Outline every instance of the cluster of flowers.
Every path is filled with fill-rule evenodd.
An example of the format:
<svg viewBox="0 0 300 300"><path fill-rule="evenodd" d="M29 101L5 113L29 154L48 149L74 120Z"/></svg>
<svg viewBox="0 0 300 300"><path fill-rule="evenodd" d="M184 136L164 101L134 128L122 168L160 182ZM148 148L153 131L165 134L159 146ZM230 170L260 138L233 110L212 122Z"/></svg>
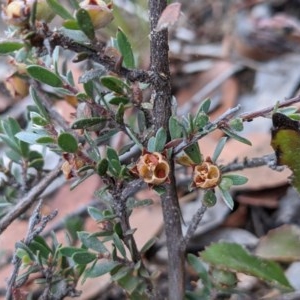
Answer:
<svg viewBox="0 0 300 300"><path fill-rule="evenodd" d="M152 185L159 185L165 183L169 183L170 179L169 180L170 166L167 157L166 152L161 153L155 152L151 153L146 150L145 149L136 164L131 170L131 172L139 177L144 180L147 184ZM221 179L221 172L218 166L213 163L210 158L208 158L201 163L197 165L192 165L193 169L193 178L192 187L195 187L205 189L211 189L217 186Z"/></svg>

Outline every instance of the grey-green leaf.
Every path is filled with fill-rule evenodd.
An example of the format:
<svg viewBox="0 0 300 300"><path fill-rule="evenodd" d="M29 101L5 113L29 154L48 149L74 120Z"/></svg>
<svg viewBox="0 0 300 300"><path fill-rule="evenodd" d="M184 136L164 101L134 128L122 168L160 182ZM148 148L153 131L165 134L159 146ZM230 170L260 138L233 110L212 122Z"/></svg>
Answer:
<svg viewBox="0 0 300 300"><path fill-rule="evenodd" d="M117 266L119 265L119 263L114 261L106 261L104 262L100 262L96 264L88 270L86 276L90 278L94 278L99 277L111 271Z"/></svg>
<svg viewBox="0 0 300 300"><path fill-rule="evenodd" d="M226 128L222 128L222 131L230 137L238 141L248 145L251 146L252 144L249 140L241 136Z"/></svg>
<svg viewBox="0 0 300 300"><path fill-rule="evenodd" d="M116 77L112 76L105 76L101 77L101 84L110 90L118 94L125 95L126 95L126 92L129 91L129 86L121 80Z"/></svg>
<svg viewBox="0 0 300 300"><path fill-rule="evenodd" d="M183 135L183 131L181 123L178 120L175 116L171 116L169 120L169 129L172 141L173 140L179 138L181 138Z"/></svg>
<svg viewBox="0 0 300 300"><path fill-rule="evenodd" d="M47 0L47 3L55 13L64 19L74 19L71 13L70 13L64 8L66 7L62 5L56 0Z"/></svg>
<svg viewBox="0 0 300 300"><path fill-rule="evenodd" d="M62 132L58 137L58 139L57 141L59 146L62 150L66 152L73 153L77 152L78 148L78 143L76 139L72 134L66 132Z"/></svg>
<svg viewBox="0 0 300 300"><path fill-rule="evenodd" d="M227 178L231 179L233 185L242 185L248 182L248 178L244 176L235 174L226 174L222 176L224 177L222 178Z"/></svg>
<svg viewBox="0 0 300 300"><path fill-rule="evenodd" d="M226 205L232 210L234 206L234 202L231 196L231 195L228 190L224 190L220 188L219 190Z"/></svg>
<svg viewBox="0 0 300 300"><path fill-rule="evenodd" d="M216 162L224 147L227 141L227 137L222 137L219 141L212 156L212 161L215 162Z"/></svg>
<svg viewBox="0 0 300 300"><path fill-rule="evenodd" d="M108 251L107 249L101 241L96 237L87 232L81 231L82 232L78 232L78 237L79 239L83 244L85 246L100 253L105 253Z"/></svg>
<svg viewBox="0 0 300 300"><path fill-rule="evenodd" d="M123 31L119 28L118 27L118 31L116 37L118 45L119 50L121 53L123 57L123 63L125 67L129 68L133 68L135 67L134 56L133 54L131 45L127 37Z"/></svg>
<svg viewBox="0 0 300 300"><path fill-rule="evenodd" d="M89 39L93 40L95 37L95 33L94 26L91 19L89 14L85 9L81 8L77 10L76 14L76 18L79 26L82 31L86 34Z"/></svg>
<svg viewBox="0 0 300 300"><path fill-rule="evenodd" d="M76 252L72 257L75 263L80 264L87 264L93 261L97 258L96 254L86 251L84 252Z"/></svg>
<svg viewBox="0 0 300 300"><path fill-rule="evenodd" d="M1 43L0 41L0 55L3 55L11 53L22 48L23 48L24 44L21 42L6 41L2 41Z"/></svg>
<svg viewBox="0 0 300 300"><path fill-rule="evenodd" d="M71 126L72 129L87 129L95 125L101 124L102 123L106 121L107 121L107 119L102 117L91 117L89 118L84 118L76 120Z"/></svg>
<svg viewBox="0 0 300 300"><path fill-rule="evenodd" d="M160 128L159 128L156 134L155 143L155 151L160 152L162 152L164 149L167 138L166 130L162 127Z"/></svg>
<svg viewBox="0 0 300 300"><path fill-rule="evenodd" d="M30 76L36 80L42 83L49 85L53 87L61 87L63 86L63 82L61 78L59 76L45 68L38 65L30 65L27 67L27 71Z"/></svg>

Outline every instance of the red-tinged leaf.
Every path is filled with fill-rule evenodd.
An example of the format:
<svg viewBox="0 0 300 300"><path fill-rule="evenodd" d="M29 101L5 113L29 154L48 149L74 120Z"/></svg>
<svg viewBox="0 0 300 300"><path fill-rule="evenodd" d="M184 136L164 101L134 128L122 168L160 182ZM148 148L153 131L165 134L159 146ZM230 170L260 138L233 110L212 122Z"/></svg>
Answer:
<svg viewBox="0 0 300 300"><path fill-rule="evenodd" d="M293 173L292 178L292 184L300 194L300 135L299 122L295 121L280 113L273 113L273 122L274 128L272 132L272 139L271 144L276 153L278 165L285 165L289 167Z"/></svg>
<svg viewBox="0 0 300 300"><path fill-rule="evenodd" d="M172 3L165 8L161 15L159 19L156 27L156 31L160 31L164 29L168 28L174 25L178 20L180 16L181 8L181 3Z"/></svg>

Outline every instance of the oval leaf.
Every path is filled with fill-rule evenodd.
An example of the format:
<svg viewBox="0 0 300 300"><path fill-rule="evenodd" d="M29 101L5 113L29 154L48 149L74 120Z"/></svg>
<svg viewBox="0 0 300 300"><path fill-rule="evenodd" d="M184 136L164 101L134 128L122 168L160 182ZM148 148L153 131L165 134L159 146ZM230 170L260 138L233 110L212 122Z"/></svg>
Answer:
<svg viewBox="0 0 300 300"><path fill-rule="evenodd" d="M107 262L103 262L95 264L92 268L88 270L86 276L90 278L94 278L99 277L111 271L117 266L120 264L114 261L105 261Z"/></svg>
<svg viewBox="0 0 300 300"><path fill-rule="evenodd" d="M82 31L86 34L89 39L93 40L95 37L95 32L93 24L89 14L85 9L81 8L77 10L76 14L76 18L79 26Z"/></svg>
<svg viewBox="0 0 300 300"><path fill-rule="evenodd" d="M0 43L0 55L8 54L15 51L20 49L23 48L24 44L20 42L16 42L5 41L1 42Z"/></svg>
<svg viewBox="0 0 300 300"><path fill-rule="evenodd" d="M129 90L129 86L126 84L121 80L113 76L104 76L102 77L101 78L101 82L103 85L104 86L110 90L118 94L124 94Z"/></svg>
<svg viewBox="0 0 300 300"><path fill-rule="evenodd" d="M67 11L64 6L60 4L57 0L47 0L47 3L55 13L64 19L73 19L73 18L72 14Z"/></svg>
<svg viewBox="0 0 300 300"><path fill-rule="evenodd" d="M85 247L89 248L96 251L100 253L106 253L107 251L107 250L103 243L96 237L87 232L81 231L79 232L78 233L78 237Z"/></svg>
<svg viewBox="0 0 300 300"><path fill-rule="evenodd" d="M63 82L61 78L54 73L43 67L36 65L31 65L27 67L27 71L30 76L36 80L42 83L49 85L53 87L61 87L63 86Z"/></svg>
<svg viewBox="0 0 300 300"><path fill-rule="evenodd" d="M162 152L164 149L167 138L167 134L165 129L162 127L160 128L159 128L156 134L155 141L155 145L154 147L156 152Z"/></svg>
<svg viewBox="0 0 300 300"><path fill-rule="evenodd" d="M104 122L108 119L100 117L99 117L91 117L89 118L79 119L74 122L71 126L72 129L86 129Z"/></svg>
<svg viewBox="0 0 300 300"><path fill-rule="evenodd" d="M88 252L76 252L72 257L72 259L76 262L74 263L80 264L84 264L84 265L89 263L93 261L97 258L96 254Z"/></svg>
<svg viewBox="0 0 300 300"><path fill-rule="evenodd" d="M247 177L235 174L227 174L223 176L223 178L227 178L231 179L233 185L242 185L248 182L248 178Z"/></svg>
<svg viewBox="0 0 300 300"><path fill-rule="evenodd" d="M133 54L131 45L127 37L123 31L119 28L118 27L118 31L116 37L118 45L119 51L121 52L123 59L123 63L125 67L129 68L133 68L135 67L134 56Z"/></svg>
<svg viewBox="0 0 300 300"><path fill-rule="evenodd" d="M58 136L58 140L57 141L59 146L63 151L71 153L75 153L78 149L78 143L76 139L72 134L65 132L63 133L62 133Z"/></svg>

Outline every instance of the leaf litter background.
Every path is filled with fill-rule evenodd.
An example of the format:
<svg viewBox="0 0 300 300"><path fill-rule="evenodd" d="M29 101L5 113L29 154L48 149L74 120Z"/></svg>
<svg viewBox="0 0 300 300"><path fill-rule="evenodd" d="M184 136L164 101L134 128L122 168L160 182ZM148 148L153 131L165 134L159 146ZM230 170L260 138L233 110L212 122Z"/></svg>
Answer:
<svg viewBox="0 0 300 300"><path fill-rule="evenodd" d="M175 26L170 29L170 58L173 81L173 90L178 102L178 113L183 114L195 111L200 102L210 96L214 108L211 112L211 119L214 119L227 109L238 104L242 106L240 113L258 110L299 94L300 80L300 1L296 0L284 1L280 0L266 1L252 0L246 1L222 1L196 0L182 2L182 14ZM237 172L250 178L248 183L231 191L235 201L235 208L231 212L220 199L216 206L207 211L189 247L190 251L196 253L208 245L221 240L241 244L260 256L282 262L286 268L286 274L296 291L293 298L283 298L278 291L263 284L253 277L239 274L239 288L248 292L250 299L300 299L300 223L299 219L300 207L300 197L288 183L289 170L277 172L265 166ZM60 242L64 241L65 231L61 230L67 217L74 212L84 218L85 206L98 204L93 192L103 184L96 175L87 180L73 191L69 190L69 185L61 176L46 192L44 209L46 213L58 208L59 216L47 226L45 234L56 227ZM167 256L163 231L163 223L159 199L154 193L147 189L136 195L141 199L150 198L154 200L153 205L136 209L131 218L132 227L137 229L135 236L140 248L152 237L157 236L157 242L147 255L151 269L158 271L162 290L166 289L165 270ZM273 152L270 145L271 120L264 118L258 118L245 125L244 136L252 142L253 147L229 140L218 162L224 164L237 160L262 156ZM146 27L143 17L147 15L144 3L140 2L135 6L129 1L115 1L115 8L123 7L127 12L122 16L134 25L126 30L131 30L134 50L144 55L139 58L142 66L147 66L149 58L146 50L148 42ZM27 229L27 220L17 220L0 237L0 296L5 294L5 280L11 272L10 261L15 242L23 238ZM121 299L125 297L120 290L110 284L108 275L98 279L88 280L80 289L84 290L81 299ZM186 225L200 204L198 192L186 193L189 176L181 173L178 177L181 208ZM31 103L30 98L13 100L1 85L0 108L1 118L11 116L21 120L26 106ZM200 140L200 148L204 156L211 155L218 140L221 136L221 132L216 132ZM60 100L55 107L68 121L72 122L73 107ZM95 223L87 217L84 230L93 231L98 230ZM49 153L46 164L51 168L55 167L57 158ZM1 63L2 82L10 71ZM70 66L77 77L81 74L76 64ZM112 143L116 149L122 141L115 139ZM131 22L138 6L139 18ZM193 279L194 274L189 270L189 280ZM115 20L123 27L125 23L119 19ZM229 299L246 299L234 295Z"/></svg>

